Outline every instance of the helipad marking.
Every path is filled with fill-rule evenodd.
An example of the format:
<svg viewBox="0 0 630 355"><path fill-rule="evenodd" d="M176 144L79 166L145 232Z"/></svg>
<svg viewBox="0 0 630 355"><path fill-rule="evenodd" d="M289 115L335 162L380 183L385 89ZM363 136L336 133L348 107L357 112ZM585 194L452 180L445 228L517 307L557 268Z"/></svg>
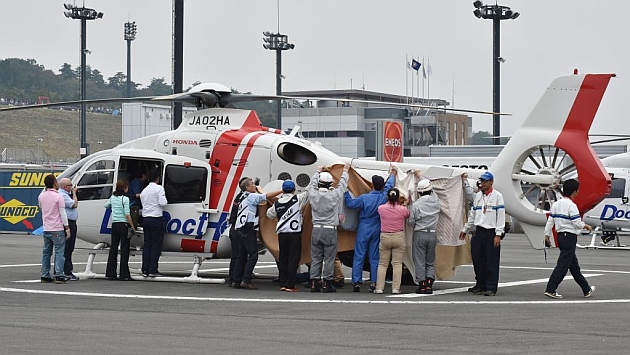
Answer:
<svg viewBox="0 0 630 355"><path fill-rule="evenodd" d="M463 292L467 292L468 288L466 287L459 287L461 288L456 288L441 290L434 290L433 294L417 294L413 293L405 294L394 295L388 297L405 298L413 298L433 296L438 295L458 293ZM541 283L545 283L548 282L549 278L542 279L538 279L521 281L499 283L499 289L507 287L525 285ZM590 277L601 276L604 274L584 274L583 277ZM568 276L564 279L571 279L572 277Z"/></svg>
<svg viewBox="0 0 630 355"><path fill-rule="evenodd" d="M32 294L58 295L73 296L99 297L112 298L137 299L179 300L186 301L202 301L206 302L211 301L246 302L271 303L291 303L302 304L309 303L332 304L387 304L391 305L402 304L447 304L470 305L524 304L541 305L576 304L593 303L602 304L611 303L615 304L622 303L630 303L630 299L596 300L568 300L514 301L436 301L404 300L368 300L364 301L360 300L318 299L287 299L265 298L241 298L207 297L167 296L145 295L126 295L102 293L73 292L61 291L35 290L29 290L13 288L0 288L0 292L8 292Z"/></svg>

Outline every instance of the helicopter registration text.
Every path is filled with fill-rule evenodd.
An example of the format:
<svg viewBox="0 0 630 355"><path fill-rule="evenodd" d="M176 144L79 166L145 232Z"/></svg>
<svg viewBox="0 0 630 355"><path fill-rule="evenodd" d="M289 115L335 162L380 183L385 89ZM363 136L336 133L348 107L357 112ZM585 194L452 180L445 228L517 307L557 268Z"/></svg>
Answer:
<svg viewBox="0 0 630 355"><path fill-rule="evenodd" d="M195 126L206 126L207 131L208 130L212 129L216 130L218 125L230 125L230 121L229 116L193 116L188 125Z"/></svg>

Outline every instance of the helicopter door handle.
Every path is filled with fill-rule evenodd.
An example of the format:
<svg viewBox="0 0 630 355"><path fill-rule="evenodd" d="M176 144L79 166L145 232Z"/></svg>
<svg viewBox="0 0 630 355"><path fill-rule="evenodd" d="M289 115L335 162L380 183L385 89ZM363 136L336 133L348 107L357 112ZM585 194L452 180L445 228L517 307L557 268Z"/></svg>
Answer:
<svg viewBox="0 0 630 355"><path fill-rule="evenodd" d="M202 213L216 214L219 213L219 210L217 209L197 208L197 212Z"/></svg>
<svg viewBox="0 0 630 355"><path fill-rule="evenodd" d="M626 204L630 201L629 200L628 196L624 196L621 198L622 204Z"/></svg>

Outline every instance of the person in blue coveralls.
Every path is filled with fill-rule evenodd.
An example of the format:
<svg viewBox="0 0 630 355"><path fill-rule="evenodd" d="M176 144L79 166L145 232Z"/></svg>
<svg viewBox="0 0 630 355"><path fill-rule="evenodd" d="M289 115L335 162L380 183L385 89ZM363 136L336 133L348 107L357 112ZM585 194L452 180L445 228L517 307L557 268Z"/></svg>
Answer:
<svg viewBox="0 0 630 355"><path fill-rule="evenodd" d="M379 257L379 247L381 226L380 217L378 213L378 207L387 201L387 197L386 192L393 187L395 182L396 168L392 166L390 168L390 175L386 182L383 177L376 175L372 176L373 191L361 195L356 198L352 198L348 192L345 193L344 200L346 207L360 210L359 215L359 222L356 234L352 272L353 292L360 292L360 287L363 282L362 275L366 252L368 253L370 265L370 277L371 283L369 291L373 292L376 287L376 282Z"/></svg>

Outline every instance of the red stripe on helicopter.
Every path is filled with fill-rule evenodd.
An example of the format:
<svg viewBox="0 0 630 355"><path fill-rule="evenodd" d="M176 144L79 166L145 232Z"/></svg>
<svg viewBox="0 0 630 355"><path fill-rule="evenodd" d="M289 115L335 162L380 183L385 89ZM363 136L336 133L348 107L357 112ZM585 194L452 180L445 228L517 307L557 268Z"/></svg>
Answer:
<svg viewBox="0 0 630 355"><path fill-rule="evenodd" d="M240 157L238 165L231 182L229 182L229 188L227 196L223 201L223 205L219 206L222 192L226 187L230 174L230 170L241 144L247 136L253 132L260 131L262 127L258 118L254 111L251 111L248 117L240 130L235 130L227 131L220 135L218 139L209 162L212 172L210 191L210 208L218 209L223 212L229 212L229 208L233 199L246 162L250 154L256 140L267 132L257 133L250 137ZM210 253L217 253L218 240L211 240Z"/></svg>
<svg viewBox="0 0 630 355"><path fill-rule="evenodd" d="M588 133L610 79L615 74L590 74L585 76L576 97L564 126L554 146L561 148L567 152L574 162L579 175L580 185L580 191L574 200L581 214L597 205L611 191L611 179L592 148L588 141Z"/></svg>

